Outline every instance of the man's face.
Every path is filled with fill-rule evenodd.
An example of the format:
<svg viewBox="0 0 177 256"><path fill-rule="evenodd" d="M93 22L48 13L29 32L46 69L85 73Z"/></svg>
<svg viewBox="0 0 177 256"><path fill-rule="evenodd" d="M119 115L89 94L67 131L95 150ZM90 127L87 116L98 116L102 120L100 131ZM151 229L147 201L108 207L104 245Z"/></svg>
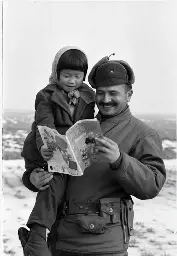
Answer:
<svg viewBox="0 0 177 256"><path fill-rule="evenodd" d="M126 86L127 85L121 84L123 85L119 85L108 87L98 87L96 90L96 103L98 108L102 115L113 116L118 114L126 107L127 103L130 99L132 94L132 90L129 90L127 93Z"/></svg>
<svg viewBox="0 0 177 256"><path fill-rule="evenodd" d="M59 82L62 89L68 92L69 92L80 87L83 82L84 74L85 73L81 71L66 69L64 69L60 71L60 77Z"/></svg>

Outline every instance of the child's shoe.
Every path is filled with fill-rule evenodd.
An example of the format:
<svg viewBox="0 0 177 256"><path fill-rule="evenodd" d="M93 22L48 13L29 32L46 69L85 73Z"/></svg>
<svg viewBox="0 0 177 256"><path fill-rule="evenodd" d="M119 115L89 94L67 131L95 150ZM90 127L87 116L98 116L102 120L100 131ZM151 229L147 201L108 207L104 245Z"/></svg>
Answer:
<svg viewBox="0 0 177 256"><path fill-rule="evenodd" d="M21 231L22 235L20 240L23 248L24 254L24 256L51 256L51 254L48 247L46 239L46 232L46 228L42 228L44 232L38 232L42 230L40 229L34 229L34 228L29 231L28 230L24 228L25 230ZM28 236L27 234L28 231ZM26 240L27 238L27 242Z"/></svg>
<svg viewBox="0 0 177 256"><path fill-rule="evenodd" d="M29 232L26 228L22 227L21 226L18 230L18 236L21 243L23 250L29 238Z"/></svg>

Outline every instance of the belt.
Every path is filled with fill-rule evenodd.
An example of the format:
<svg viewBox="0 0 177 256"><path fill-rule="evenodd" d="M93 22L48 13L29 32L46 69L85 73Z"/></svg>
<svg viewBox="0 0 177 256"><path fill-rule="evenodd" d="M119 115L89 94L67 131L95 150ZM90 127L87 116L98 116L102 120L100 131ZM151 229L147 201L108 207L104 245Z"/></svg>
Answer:
<svg viewBox="0 0 177 256"><path fill-rule="evenodd" d="M63 211L63 215L67 215L82 214L99 214L100 210L100 208L99 204L95 203L77 203L74 201L67 202L67 200L64 204Z"/></svg>

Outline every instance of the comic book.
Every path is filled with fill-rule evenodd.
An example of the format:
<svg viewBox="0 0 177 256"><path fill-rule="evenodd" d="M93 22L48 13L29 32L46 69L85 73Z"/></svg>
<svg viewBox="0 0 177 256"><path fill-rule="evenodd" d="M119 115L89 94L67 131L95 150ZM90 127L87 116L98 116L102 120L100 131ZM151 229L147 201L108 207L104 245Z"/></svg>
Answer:
<svg viewBox="0 0 177 256"><path fill-rule="evenodd" d="M67 130L66 135L62 135L55 130L50 128L46 126L37 126L42 139L45 146L52 149L54 153L52 157L48 162L48 168L49 172L57 172L67 174L74 176L79 176L83 175L85 169L89 166L94 162L99 160L94 150L95 144L95 137L103 137L99 121L96 119L83 119L85 120L80 120Z"/></svg>

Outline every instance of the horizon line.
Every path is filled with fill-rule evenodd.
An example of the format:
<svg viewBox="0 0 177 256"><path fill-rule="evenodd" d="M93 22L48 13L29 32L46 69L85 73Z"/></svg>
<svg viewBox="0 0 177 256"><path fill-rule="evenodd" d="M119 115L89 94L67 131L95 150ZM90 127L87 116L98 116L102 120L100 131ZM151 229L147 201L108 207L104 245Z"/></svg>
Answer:
<svg viewBox="0 0 177 256"><path fill-rule="evenodd" d="M132 111L134 115L139 115L143 114L150 115L171 115L176 116L176 113L170 113L154 112L134 112ZM5 108L1 110L3 111L1 112L35 112L35 110L29 109L17 109Z"/></svg>

